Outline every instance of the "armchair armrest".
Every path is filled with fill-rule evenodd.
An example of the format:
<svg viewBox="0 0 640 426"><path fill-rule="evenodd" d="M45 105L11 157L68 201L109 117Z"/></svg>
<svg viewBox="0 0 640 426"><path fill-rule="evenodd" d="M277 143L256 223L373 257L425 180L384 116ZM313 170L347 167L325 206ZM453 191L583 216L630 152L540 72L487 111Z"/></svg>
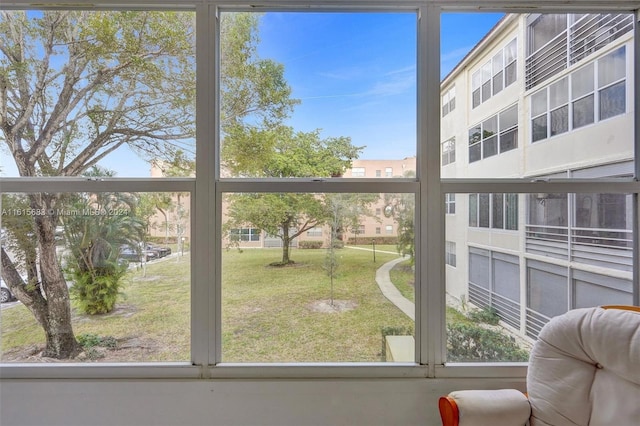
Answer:
<svg viewBox="0 0 640 426"><path fill-rule="evenodd" d="M439 408L443 426L522 426L526 425L531 414L531 408L527 397L522 393L513 389L504 389L500 390L476 390L456 391L439 399Z"/></svg>

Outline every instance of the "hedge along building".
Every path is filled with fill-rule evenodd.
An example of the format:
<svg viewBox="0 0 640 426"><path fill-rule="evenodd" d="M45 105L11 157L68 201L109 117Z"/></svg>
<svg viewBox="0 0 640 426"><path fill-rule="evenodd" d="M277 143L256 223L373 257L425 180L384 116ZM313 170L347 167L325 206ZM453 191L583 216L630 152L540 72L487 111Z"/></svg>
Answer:
<svg viewBox="0 0 640 426"><path fill-rule="evenodd" d="M633 16L628 14L523 14L505 16L442 81L441 148L442 179L513 178L539 180L633 177ZM495 309L503 324L524 336L535 338L541 327L550 318L570 309L605 304L632 304L632 195L623 194L499 193L448 194L446 199L455 204L455 213L446 214L447 294L457 301Z"/></svg>

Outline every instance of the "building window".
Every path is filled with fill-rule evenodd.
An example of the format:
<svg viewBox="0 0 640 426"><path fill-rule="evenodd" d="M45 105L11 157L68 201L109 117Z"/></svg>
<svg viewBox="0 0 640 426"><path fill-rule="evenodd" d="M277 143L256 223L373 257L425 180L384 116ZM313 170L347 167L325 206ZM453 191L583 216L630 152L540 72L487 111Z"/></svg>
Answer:
<svg viewBox="0 0 640 426"><path fill-rule="evenodd" d="M380 170L375 170L375 177L380 178L378 177L382 177L382 171Z"/></svg>
<svg viewBox="0 0 640 426"><path fill-rule="evenodd" d="M453 137L441 143L442 157L442 166L455 162L456 157L455 144L455 137Z"/></svg>
<svg viewBox="0 0 640 426"><path fill-rule="evenodd" d="M390 167L386 167L385 170L385 177L389 178L392 177L393 177L393 169Z"/></svg>
<svg viewBox="0 0 640 426"><path fill-rule="evenodd" d="M453 267L456 267L456 243L451 241L446 241L445 244L445 263Z"/></svg>
<svg viewBox="0 0 640 426"><path fill-rule="evenodd" d="M375 233L378 235L381 234L381 229L380 227L376 227L375 229Z"/></svg>
<svg viewBox="0 0 640 426"><path fill-rule="evenodd" d="M353 167L351 170L351 176L354 177L365 177L365 168L363 167Z"/></svg>
<svg viewBox="0 0 640 426"><path fill-rule="evenodd" d="M508 194L494 193L490 194L484 193L479 194L469 194L469 226L474 227L513 230L518 230L518 198L517 194Z"/></svg>
<svg viewBox="0 0 640 426"><path fill-rule="evenodd" d="M260 230L253 228L239 228L237 229L232 229L230 233L232 240L239 241L250 242L248 241L254 242L260 240Z"/></svg>
<svg viewBox="0 0 640 426"><path fill-rule="evenodd" d="M307 236L312 237L321 237L323 234L322 228L320 227L315 227L313 228L308 230L307 232Z"/></svg>
<svg viewBox="0 0 640 426"><path fill-rule="evenodd" d="M495 115L488 118L477 125L469 129L469 163L474 162L500 154L517 148L518 132L517 117L518 119L518 111L517 104Z"/></svg>
<svg viewBox="0 0 640 426"><path fill-rule="evenodd" d="M472 109L483 103L516 81L517 77L517 39L512 39L504 48L500 50L487 62L478 70L472 74ZM445 115L443 105L443 116Z"/></svg>
<svg viewBox="0 0 640 426"><path fill-rule="evenodd" d="M602 48L633 29L633 14L546 14L540 15L532 14L528 20L528 56L526 60L526 88L531 89Z"/></svg>
<svg viewBox="0 0 640 426"><path fill-rule="evenodd" d="M532 132L531 141L536 142L603 120L626 113L626 47L622 46L598 60L575 71L531 96L531 118Z"/></svg>
<svg viewBox="0 0 640 426"><path fill-rule="evenodd" d="M454 193L449 193L445 194L445 208L446 214L455 214L456 210L456 194Z"/></svg>
<svg viewBox="0 0 640 426"><path fill-rule="evenodd" d="M441 96L442 104L442 117L444 117L455 109L455 85L449 89Z"/></svg>
<svg viewBox="0 0 640 426"><path fill-rule="evenodd" d="M393 225L386 225L385 230L387 235L388 234L393 234Z"/></svg>

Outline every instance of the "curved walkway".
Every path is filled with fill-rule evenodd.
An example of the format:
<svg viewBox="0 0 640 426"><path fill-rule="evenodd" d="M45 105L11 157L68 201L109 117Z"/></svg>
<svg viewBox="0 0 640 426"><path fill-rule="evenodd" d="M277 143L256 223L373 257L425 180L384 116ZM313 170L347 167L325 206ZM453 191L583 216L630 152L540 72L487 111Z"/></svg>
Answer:
<svg viewBox="0 0 640 426"><path fill-rule="evenodd" d="M385 297L396 306L411 319L415 321L415 304L403 296L391 281L390 278L389 271L397 264L407 259L403 257L399 257L382 265L376 272L376 281L380 289Z"/></svg>
<svg viewBox="0 0 640 426"><path fill-rule="evenodd" d="M399 258L387 262L377 269L375 279L383 295L392 303L396 306L412 320L415 321L415 304L411 301L403 296L397 288L391 281L389 273L392 268L397 264L407 259L404 257L397 257ZM370 249L358 247L345 246L345 248L360 250L373 251ZM397 252L379 251L384 253L397 254Z"/></svg>

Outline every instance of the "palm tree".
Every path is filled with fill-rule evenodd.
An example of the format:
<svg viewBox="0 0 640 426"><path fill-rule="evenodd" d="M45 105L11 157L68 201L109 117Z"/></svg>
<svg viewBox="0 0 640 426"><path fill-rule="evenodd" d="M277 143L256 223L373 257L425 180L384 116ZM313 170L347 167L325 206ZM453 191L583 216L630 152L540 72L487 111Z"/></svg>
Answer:
<svg viewBox="0 0 640 426"><path fill-rule="evenodd" d="M65 237L70 254L67 258L67 270L75 280L71 292L82 310L89 314L106 313L113 309L127 266L119 261L120 249L125 246L137 247L144 238L146 226L142 220L134 215L138 199L134 193L105 193L76 193L67 200L66 214L62 215ZM114 173L95 167L87 175L88 177L103 176L112 177Z"/></svg>

